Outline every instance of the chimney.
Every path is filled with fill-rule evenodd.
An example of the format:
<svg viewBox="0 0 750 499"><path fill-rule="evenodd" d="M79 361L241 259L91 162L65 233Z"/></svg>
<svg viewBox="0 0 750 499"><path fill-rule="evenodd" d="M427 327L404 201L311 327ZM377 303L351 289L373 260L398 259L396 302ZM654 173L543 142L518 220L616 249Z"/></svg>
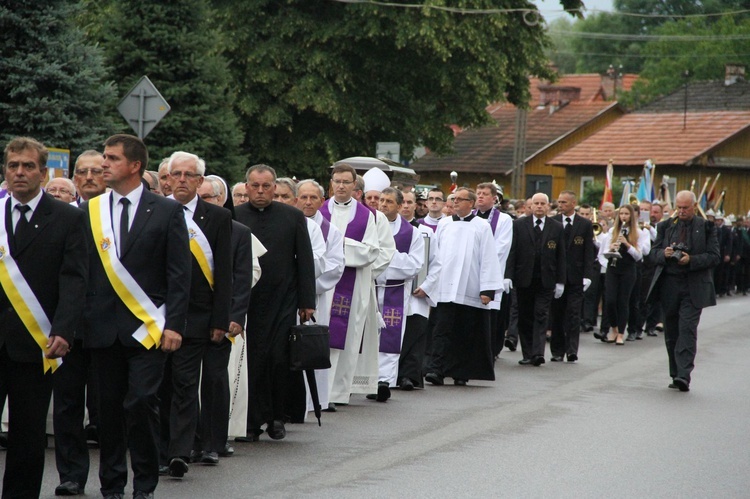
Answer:
<svg viewBox="0 0 750 499"><path fill-rule="evenodd" d="M725 86L731 85L739 81L745 81L745 66L740 64L725 64Z"/></svg>
<svg viewBox="0 0 750 499"><path fill-rule="evenodd" d="M540 102L539 108L543 108L549 106L550 114L563 107L571 102L580 100L581 88L579 87L544 84L539 84L538 88L540 92Z"/></svg>

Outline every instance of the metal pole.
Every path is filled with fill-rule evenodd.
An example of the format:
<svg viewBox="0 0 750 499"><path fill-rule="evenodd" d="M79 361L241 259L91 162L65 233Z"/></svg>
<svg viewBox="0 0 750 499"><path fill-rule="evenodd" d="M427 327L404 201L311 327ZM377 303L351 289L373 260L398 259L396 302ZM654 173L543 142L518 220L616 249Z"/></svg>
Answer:
<svg viewBox="0 0 750 499"><path fill-rule="evenodd" d="M142 141L144 133L144 125L145 103L145 91L142 87L139 92L139 103L138 126L138 136Z"/></svg>

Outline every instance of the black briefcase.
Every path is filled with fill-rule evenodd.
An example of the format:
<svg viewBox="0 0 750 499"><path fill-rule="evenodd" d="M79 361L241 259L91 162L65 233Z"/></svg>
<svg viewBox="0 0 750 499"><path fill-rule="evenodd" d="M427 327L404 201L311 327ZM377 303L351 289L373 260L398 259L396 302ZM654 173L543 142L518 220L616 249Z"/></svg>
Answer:
<svg viewBox="0 0 750 499"><path fill-rule="evenodd" d="M294 371L301 371L315 369L327 369L331 367L330 358L329 331L329 326L313 324L303 324L290 327L289 334L289 351L290 369Z"/></svg>

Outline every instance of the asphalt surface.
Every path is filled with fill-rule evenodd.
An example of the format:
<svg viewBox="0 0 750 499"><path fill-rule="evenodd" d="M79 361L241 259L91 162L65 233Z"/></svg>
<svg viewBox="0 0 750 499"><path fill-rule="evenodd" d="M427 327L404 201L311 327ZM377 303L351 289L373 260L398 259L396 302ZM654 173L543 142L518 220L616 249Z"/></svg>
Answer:
<svg viewBox="0 0 750 499"><path fill-rule="evenodd" d="M721 298L718 307L705 308L699 329L699 350L690 393L667 389L669 381L665 348L661 335L618 346L603 343L586 334L582 338L578 364L550 363L538 368L517 365L521 353L504 351L496 363L496 382L471 382L465 388L449 385L410 392L395 391L387 403L372 402L358 395L334 414L324 413L323 424L288 425L287 439L273 442L264 435L256 444L235 443L236 455L222 459L218 466L192 465L184 480L162 479L155 493L160 498L324 497L351 498L374 497L444 498L467 497L681 497L750 497L750 385L747 374L750 357L750 297ZM48 449L42 497L52 497L57 481L53 449ZM98 451L92 450L92 468L86 496L98 497ZM0 452L0 466L4 468L5 454Z"/></svg>

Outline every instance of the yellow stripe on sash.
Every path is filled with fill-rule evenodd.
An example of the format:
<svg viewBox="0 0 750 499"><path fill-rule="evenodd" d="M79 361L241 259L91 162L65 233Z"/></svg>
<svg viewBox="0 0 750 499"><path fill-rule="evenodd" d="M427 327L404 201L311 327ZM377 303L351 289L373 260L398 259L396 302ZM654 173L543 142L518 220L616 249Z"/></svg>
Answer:
<svg viewBox="0 0 750 499"><path fill-rule="evenodd" d="M160 344L162 332L154 317L150 315L122 280L114 268L110 253L115 250L114 242L104 237L100 209L102 195L89 200L89 216L96 248L110 283L118 296L133 315L143 322L148 334L138 341L148 349Z"/></svg>
<svg viewBox="0 0 750 499"><path fill-rule="evenodd" d="M190 249L192 254L195 258L202 272L209 284L213 291L214 283L213 274L206 256L193 234L190 234Z"/></svg>
<svg viewBox="0 0 750 499"><path fill-rule="evenodd" d="M6 248L0 247L0 282L9 300L20 319L35 341L46 355L48 351L47 346L49 339L45 333L10 276L9 271L4 260ZM43 357L43 368L45 373L50 370L54 372L62 363L61 359L50 359Z"/></svg>

